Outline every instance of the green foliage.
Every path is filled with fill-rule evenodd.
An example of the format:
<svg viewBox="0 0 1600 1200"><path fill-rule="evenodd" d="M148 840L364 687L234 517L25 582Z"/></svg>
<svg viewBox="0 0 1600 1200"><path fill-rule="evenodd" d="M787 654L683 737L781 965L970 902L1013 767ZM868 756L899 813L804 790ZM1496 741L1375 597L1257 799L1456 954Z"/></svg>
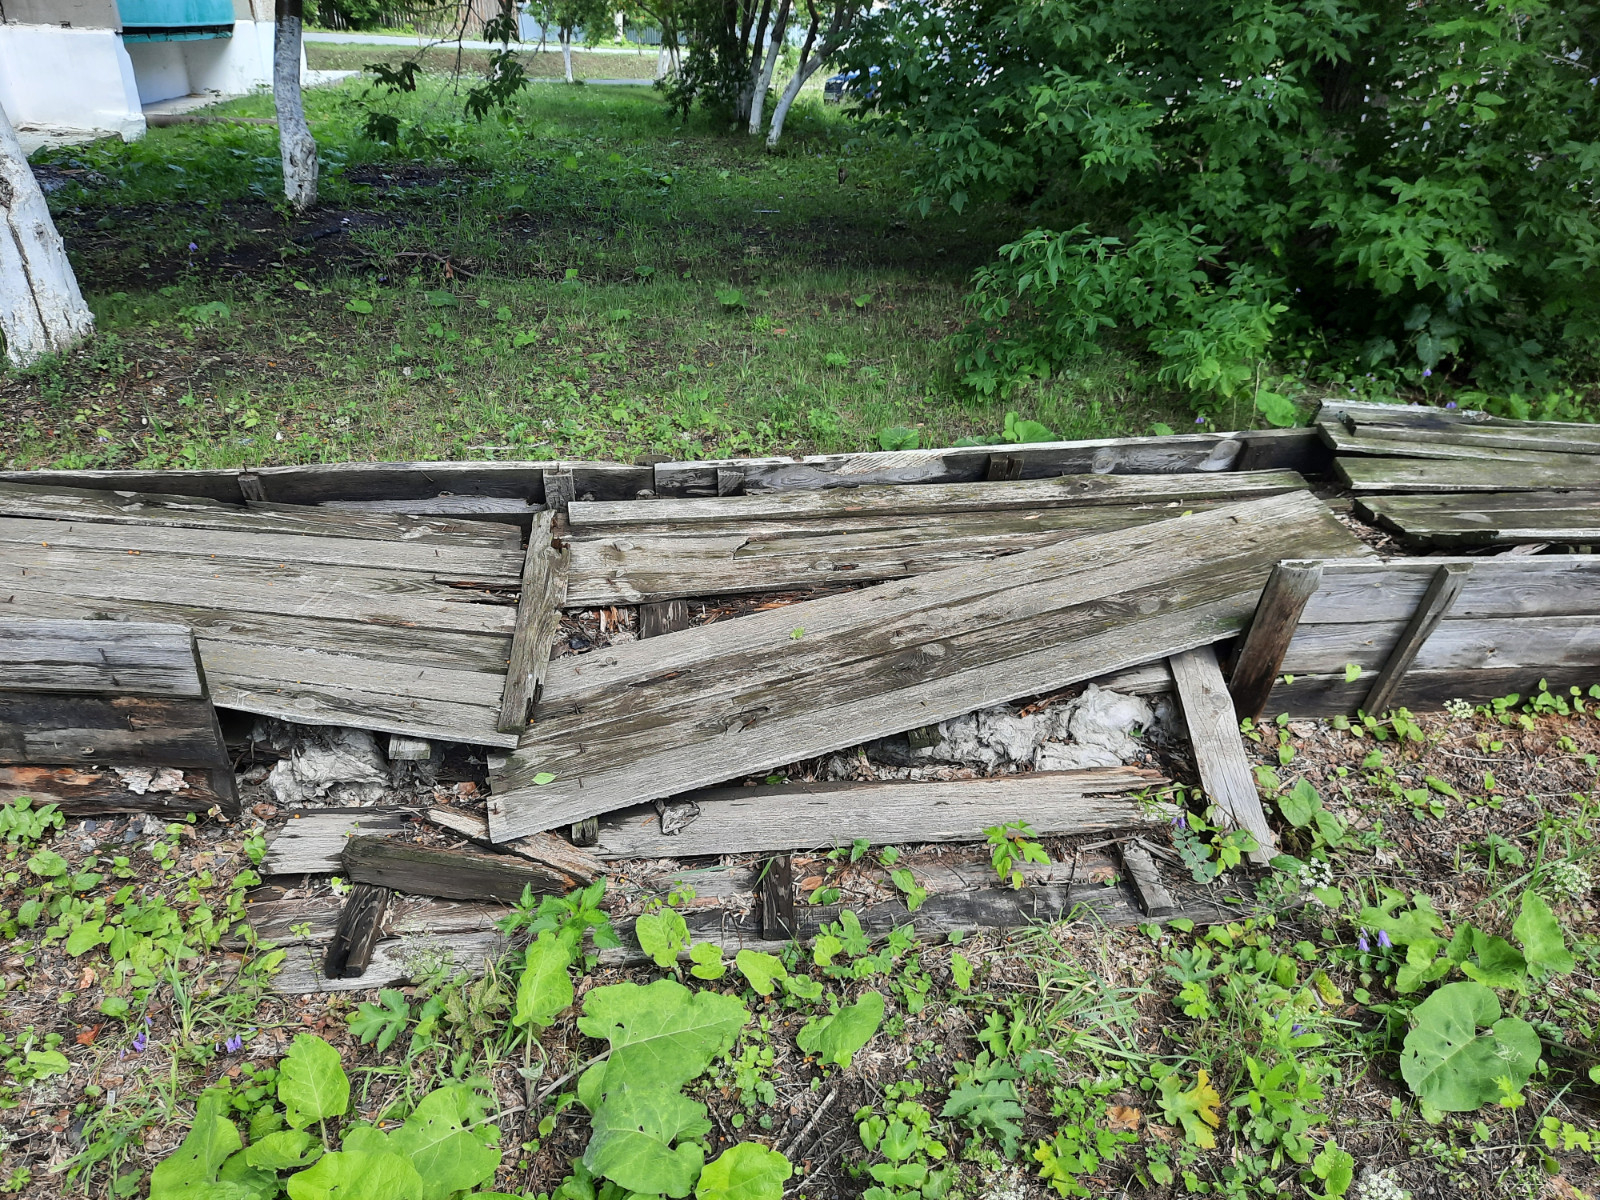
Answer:
<svg viewBox="0 0 1600 1200"><path fill-rule="evenodd" d="M599 1096L624 1083L636 1088L680 1088L703 1072L715 1056L726 1051L750 1016L742 1000L708 991L692 992L674 980L657 980L643 987L631 983L602 986L587 992L578 1026L589 1037L610 1041L611 1057L587 1071L579 1082L579 1099L592 1111Z"/></svg>
<svg viewBox="0 0 1600 1200"><path fill-rule="evenodd" d="M152 1172L150 1184L150 1200L177 1200L180 1196L201 1192L208 1186L216 1186L223 1164L242 1146L241 1138L236 1126L224 1116L224 1099L221 1093L208 1090L199 1100L193 1125L178 1149L157 1165Z"/></svg>
<svg viewBox="0 0 1600 1200"><path fill-rule="evenodd" d="M755 1143L739 1143L729 1148L705 1166L695 1190L697 1200L781 1200L784 1182L793 1174L793 1167L782 1154Z"/></svg>
<svg viewBox="0 0 1600 1200"><path fill-rule="evenodd" d="M710 942L701 942L692 946L690 950L691 967L689 972L696 978L712 981L722 978L727 971L720 947Z"/></svg>
<svg viewBox="0 0 1600 1200"><path fill-rule="evenodd" d="M885 451L913 450L920 448L920 438L917 429L900 426L891 426L879 430L876 439L879 449Z"/></svg>
<svg viewBox="0 0 1600 1200"><path fill-rule="evenodd" d="M773 993L779 981L785 979L788 973L781 960L776 955L743 949L736 954L735 965L757 994L767 997Z"/></svg>
<svg viewBox="0 0 1600 1200"><path fill-rule="evenodd" d="M417 1200L440 1200L493 1178L502 1156L494 1144L498 1137L498 1129L488 1121L484 1095L471 1087L454 1085L435 1089L420 1102L401 1127L388 1136L389 1149L409 1161L423 1181Z"/></svg>
<svg viewBox="0 0 1600 1200"><path fill-rule="evenodd" d="M639 915L635 924L635 935L642 950L661 968L668 969L675 967L678 953L689 947L691 937L684 917L673 909L665 907Z"/></svg>
<svg viewBox="0 0 1600 1200"><path fill-rule="evenodd" d="M314 1123L345 1114L349 1104L349 1083L336 1050L321 1038L311 1034L298 1034L280 1065L278 1091L286 1110L286 1119L291 1128L302 1129Z"/></svg>
<svg viewBox="0 0 1600 1200"><path fill-rule="evenodd" d="M1413 1011L1414 1027L1406 1037L1400 1061L1402 1077L1427 1108L1444 1112L1471 1112L1503 1094L1499 1080L1509 1078L1513 1090L1519 1091L1530 1077L1541 1056L1540 1040L1532 1026L1520 1018L1501 1015L1501 1006L1493 991L1478 982L1457 982L1440 987Z"/></svg>
<svg viewBox="0 0 1600 1200"><path fill-rule="evenodd" d="M704 1150L697 1140L712 1129L705 1105L686 1097L670 1086L634 1088L626 1084L610 1089L591 1119L593 1133L583 1158L585 1167L627 1189L645 1195L666 1195L679 1200L689 1194L704 1165Z"/></svg>
<svg viewBox="0 0 1600 1200"><path fill-rule="evenodd" d="M884 995L875 991L867 991L854 1003L828 1016L812 1018L799 1032L797 1042L802 1051L816 1056L820 1062L836 1064L848 1069L855 1054L866 1046L883 1022L885 1007Z"/></svg>
<svg viewBox="0 0 1600 1200"><path fill-rule="evenodd" d="M980 1053L970 1068L960 1070L940 1115L945 1118L958 1120L977 1133L995 1140L1007 1158L1015 1158L1022 1133L1021 1122L1024 1115L1021 1096L1016 1081L1020 1076L1014 1068L1002 1061L991 1061L986 1050Z"/></svg>
<svg viewBox="0 0 1600 1200"><path fill-rule="evenodd" d="M410 1018L410 1006L402 992L394 989L382 989L379 993L379 1004L362 1001L355 1012L349 1015L348 1022L351 1031L364 1045L375 1041L379 1052L387 1050L405 1028Z"/></svg>
<svg viewBox="0 0 1600 1200"><path fill-rule="evenodd" d="M1585 283L1600 261L1600 223L1588 197L1588 177L1600 149L1600 102L1584 55L1592 8L1542 4L1487 8L1462 0L1419 7L1353 0L1289 9L1266 0L1172 8L1147 0L1049 0L952 6L908 0L866 17L846 56L847 66L876 72L870 98L882 121L929 148L920 203L962 209L987 197L1025 198L1037 222L975 277L975 326L961 343L961 366L970 385L989 393L1020 377L1051 375L1099 348L1111 333L1137 339L1158 362L1160 379L1193 392L1203 410L1239 405L1279 425L1293 420L1291 402L1262 385L1265 362L1316 355L1340 372L1420 386L1442 372L1508 388L1543 382L1564 360L1593 353L1600 333L1600 296Z"/></svg>
<svg viewBox="0 0 1600 1200"><path fill-rule="evenodd" d="M1037 836L1029 823L1018 821L985 829L985 837L991 849L991 862L998 878L1015 889L1020 888L1024 877L1018 867L1019 863L1049 863L1048 855L1041 844L1033 839Z"/></svg>
<svg viewBox="0 0 1600 1200"><path fill-rule="evenodd" d="M569 970L577 955L573 937L546 930L528 948L516 995L513 1024L530 1026L534 1031L548 1028L555 1018L573 1003L574 990Z"/></svg>
<svg viewBox="0 0 1600 1200"><path fill-rule="evenodd" d="M1220 1104L1222 1098L1210 1081L1206 1070L1200 1067L1193 1088L1185 1088L1183 1075L1176 1071L1170 1071L1157 1077L1159 1105L1166 1120L1173 1125L1182 1127L1187 1141L1206 1150L1216 1146L1214 1130L1221 1124Z"/></svg>
<svg viewBox="0 0 1600 1200"><path fill-rule="evenodd" d="M0 835L7 844L27 846L38 842L52 829L62 829L65 820L54 803L48 803L34 809L32 798L21 796L8 804L0 805Z"/></svg>

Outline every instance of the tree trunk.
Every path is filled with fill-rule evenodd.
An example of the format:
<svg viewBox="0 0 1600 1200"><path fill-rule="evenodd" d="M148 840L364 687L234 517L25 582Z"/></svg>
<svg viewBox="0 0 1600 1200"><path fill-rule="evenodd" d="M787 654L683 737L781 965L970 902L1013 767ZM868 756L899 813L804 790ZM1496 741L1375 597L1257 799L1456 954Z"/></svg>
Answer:
<svg viewBox="0 0 1600 1200"><path fill-rule="evenodd" d="M565 75L565 81L570 84L574 82L574 78L572 66L572 32L570 28L562 27L560 31L560 35Z"/></svg>
<svg viewBox="0 0 1600 1200"><path fill-rule="evenodd" d="M759 135L762 124L766 97L786 34L792 0L780 0L780 4L774 23L771 40L756 82L752 102L748 129L752 136Z"/></svg>
<svg viewBox="0 0 1600 1200"><path fill-rule="evenodd" d="M301 86L302 28L303 0L276 0L276 24L274 66L274 98L278 125L285 193L295 211L302 214L316 204L318 170L317 147L305 117Z"/></svg>
<svg viewBox="0 0 1600 1200"><path fill-rule="evenodd" d="M54 226L45 201L5 112L0 108L0 329L10 363L24 367L49 354L65 351L93 334L93 314L84 302L60 237Z"/></svg>
<svg viewBox="0 0 1600 1200"><path fill-rule="evenodd" d="M737 96L734 116L736 127L749 122L755 92L764 61L762 47L766 39L771 9L771 0L763 0L759 13L759 19L753 19L756 10L747 7L746 18L739 30L739 45L742 58L748 56L744 79Z"/></svg>
<svg viewBox="0 0 1600 1200"><path fill-rule="evenodd" d="M822 64L842 46L856 12L856 0L835 0L834 14L820 48L812 55L815 38L821 19L814 0L807 0L810 11L810 24L795 73L775 106L766 143L767 151L777 148L788 112L801 89Z"/></svg>

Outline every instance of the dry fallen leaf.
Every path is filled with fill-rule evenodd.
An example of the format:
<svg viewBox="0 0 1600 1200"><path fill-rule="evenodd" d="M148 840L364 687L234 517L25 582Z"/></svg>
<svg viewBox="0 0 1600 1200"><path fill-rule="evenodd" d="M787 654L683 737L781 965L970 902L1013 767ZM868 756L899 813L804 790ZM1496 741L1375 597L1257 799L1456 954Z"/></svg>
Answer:
<svg viewBox="0 0 1600 1200"><path fill-rule="evenodd" d="M102 1026L96 1025L92 1027L83 1029L78 1032L75 1039L77 1044L83 1046L88 1046L93 1045Z"/></svg>
<svg viewBox="0 0 1600 1200"><path fill-rule="evenodd" d="M79 990L83 990L87 989L95 984L97 980L97 975L91 966L85 966L79 977L78 986Z"/></svg>
<svg viewBox="0 0 1600 1200"><path fill-rule="evenodd" d="M799 884L800 891L812 891L823 886L824 880L822 876L810 876L801 880Z"/></svg>
<svg viewBox="0 0 1600 1200"><path fill-rule="evenodd" d="M1142 1114L1140 1109L1122 1105L1107 1105L1108 1126L1113 1131L1120 1130L1136 1131L1140 1125Z"/></svg>

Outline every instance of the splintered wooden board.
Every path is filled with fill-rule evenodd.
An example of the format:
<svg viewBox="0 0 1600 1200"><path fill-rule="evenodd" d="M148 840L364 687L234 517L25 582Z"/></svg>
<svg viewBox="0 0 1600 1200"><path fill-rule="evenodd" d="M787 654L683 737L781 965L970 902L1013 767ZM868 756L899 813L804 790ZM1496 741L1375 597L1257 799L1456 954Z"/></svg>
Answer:
<svg viewBox="0 0 1600 1200"><path fill-rule="evenodd" d="M1498 461L1479 458L1450 460L1342 455L1335 460L1335 470L1342 481L1354 492L1403 492L1424 493L1535 491L1558 489L1600 489L1600 457L1547 455L1547 462L1521 461Z"/></svg>
<svg viewBox="0 0 1600 1200"><path fill-rule="evenodd" d="M1230 501L1291 491L1306 486L1298 473L1282 471L1171 476L1076 476L1057 479L767 493L700 500L574 504L567 603L572 606L651 602L672 598L754 592L883 580L924 573L1214 507Z"/></svg>
<svg viewBox="0 0 1600 1200"><path fill-rule="evenodd" d="M136 696L199 699L205 695L190 630L174 624L13 619L0 612L0 691L76 692L107 696Z"/></svg>
<svg viewBox="0 0 1600 1200"><path fill-rule="evenodd" d="M249 533L250 510L228 512L228 527L200 529L29 518L0 518L0 596L6 616L171 622L192 626L216 705L313 724L340 724L415 736L510 748L516 737L496 730L516 610L511 598L521 572L521 555L493 545L468 546L276 532L279 513L265 514L261 533Z"/></svg>
<svg viewBox="0 0 1600 1200"><path fill-rule="evenodd" d="M1063 835L1134 826L1148 819L1136 792L1167 783L1159 773L1125 767L1017 774L977 780L809 783L763 787L720 788L677 798L698 804L701 814L677 834L664 835L654 806L644 806L602 818L596 850L604 858L675 857L844 846L861 837L875 844L980 840L986 828L1025 818L1039 834Z"/></svg>
<svg viewBox="0 0 1600 1200"><path fill-rule="evenodd" d="M1354 508L1363 519L1395 533L1409 546L1443 549L1535 543L1580 544L1600 541L1600 491L1564 492L1518 492L1463 495L1378 495L1357 497Z"/></svg>
<svg viewBox="0 0 1600 1200"><path fill-rule="evenodd" d="M1345 422L1325 421L1317 426L1327 444L1337 453L1343 455L1366 455L1407 458L1486 461L1504 463L1533 463L1551 467L1596 466L1594 461L1585 462L1585 455L1553 450L1548 441L1539 445L1484 445L1470 442L1464 443L1447 433L1364 427L1353 433Z"/></svg>
<svg viewBox="0 0 1600 1200"><path fill-rule="evenodd" d="M501 841L749 774L1068 684L1234 635L1249 616L1267 576L1279 558L1360 555L1364 549L1321 503L1305 493L1289 493L1020 553L1000 564L972 564L552 662L533 723L504 768L491 776L490 835Z"/></svg>
<svg viewBox="0 0 1600 1200"><path fill-rule="evenodd" d="M1327 401L1323 402L1318 415L1319 426L1337 422L1353 433L1389 437L1416 437L1438 444L1540 451L1569 454L1600 454L1600 425L1593 424L1514 420L1468 410L1454 410L1362 402Z"/></svg>

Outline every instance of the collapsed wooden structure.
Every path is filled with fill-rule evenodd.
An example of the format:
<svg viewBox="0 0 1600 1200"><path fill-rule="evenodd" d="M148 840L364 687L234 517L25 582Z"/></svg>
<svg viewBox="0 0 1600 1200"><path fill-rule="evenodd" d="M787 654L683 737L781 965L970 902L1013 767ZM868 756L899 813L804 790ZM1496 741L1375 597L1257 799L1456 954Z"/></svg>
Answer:
<svg viewBox="0 0 1600 1200"><path fill-rule="evenodd" d="M192 770L193 785L160 805L233 804L233 776L220 735L167 732L147 714L196 704L255 715L472 745L495 753L486 818L442 810L436 821L486 852L448 866L394 845L406 822L366 809L359 837L323 831L320 852L293 857L306 816L278 838L269 865L282 875L338 872L358 883L314 987L370 962L381 965L408 892L480 901L583 882L604 860L784 852L865 839L878 844L975 840L986 827L1026 818L1043 834L1137 829L1166 815L1138 798L1163 780L1130 768L1041 771L981 780L727 786L779 767L1114 673L1178 696L1204 786L1225 816L1254 833L1264 862L1275 848L1237 733L1240 716L1373 712L1592 683L1600 652L1600 430L1395 406L1326 402L1312 429L720 462L342 464L232 471L48 471L0 473L0 670L0 795L49 795L82 812L118 805L99 767L147 761ZM951 885L923 921L987 920L1084 900L1043 876L1019 899ZM1138 920L1202 903L1167 896L1147 851L1123 837L1123 898L1101 914ZM563 613L637 605L639 640L571 654ZM717 934L739 941L816 924L787 883ZM703 624L695 612L711 600L745 605L749 614ZM457 918L488 937L478 910ZM781 858L767 876L790 880Z"/></svg>

